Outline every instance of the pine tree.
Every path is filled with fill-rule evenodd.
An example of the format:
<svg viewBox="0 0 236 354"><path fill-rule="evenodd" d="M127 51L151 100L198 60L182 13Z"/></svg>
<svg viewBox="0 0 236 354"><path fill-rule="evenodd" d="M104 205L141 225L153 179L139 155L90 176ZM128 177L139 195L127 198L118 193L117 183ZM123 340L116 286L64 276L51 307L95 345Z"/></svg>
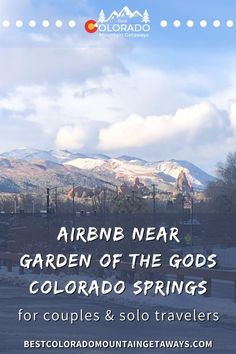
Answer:
<svg viewBox="0 0 236 354"><path fill-rule="evenodd" d="M147 23L151 22L150 21L150 17L149 14L147 10L145 10L143 14L143 18L142 22Z"/></svg>
<svg viewBox="0 0 236 354"><path fill-rule="evenodd" d="M104 11L105 10L101 10L101 13L100 11L98 22L103 23L106 21L106 17Z"/></svg>

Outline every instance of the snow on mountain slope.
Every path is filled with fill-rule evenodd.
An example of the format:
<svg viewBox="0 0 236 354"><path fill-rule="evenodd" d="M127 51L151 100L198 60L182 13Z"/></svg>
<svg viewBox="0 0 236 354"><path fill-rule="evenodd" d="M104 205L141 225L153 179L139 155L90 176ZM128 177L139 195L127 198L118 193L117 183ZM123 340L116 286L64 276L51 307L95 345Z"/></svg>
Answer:
<svg viewBox="0 0 236 354"><path fill-rule="evenodd" d="M10 150L12 151L2 153L0 156L3 157L11 159L15 159L30 160L36 159L47 160L52 160L56 162L57 161L56 158L54 158L50 152L51 151L45 151L36 149L26 148L18 148L20 149Z"/></svg>
<svg viewBox="0 0 236 354"><path fill-rule="evenodd" d="M92 174L103 179L107 179L111 182L116 183L120 180L120 183L126 182L132 184L137 177L146 185L157 184L160 189L169 190L174 184L181 171L185 171L187 177L194 187L198 189L204 189L209 181L210 181L214 178L194 165L186 161L178 161L174 160L157 162L149 162L136 158L126 156L116 159L108 159L110 160L88 158L84 159L78 159L66 162L67 165L71 165L78 168L89 171Z"/></svg>
<svg viewBox="0 0 236 354"><path fill-rule="evenodd" d="M0 158L1 157L9 159L16 159L29 161L40 160L46 160L58 163L62 163L73 160L79 158L83 159L88 158L105 159L110 159L110 157L104 154L84 154L76 152L72 152L67 150L42 150L31 148L25 148L27 147L23 148L16 149L0 154Z"/></svg>
<svg viewBox="0 0 236 354"><path fill-rule="evenodd" d="M11 151L0 154L0 157L3 157L11 159L19 159L28 161L39 160L46 160L54 162L61 163L80 157L85 157L85 155L78 153L74 153L67 150L48 150L50 151L28 148L18 148L20 149L11 150Z"/></svg>
<svg viewBox="0 0 236 354"><path fill-rule="evenodd" d="M61 166L68 169L70 167L78 172L86 174L92 179L106 181L115 185L119 185L123 183L133 183L137 176L146 186L150 186L155 183L160 190L172 190L175 182L181 171L184 171L188 179L192 184L195 189L203 190L209 182L214 178L190 162L186 161L171 160L165 161L149 162L136 157L124 155L117 158L112 158L106 155L100 154L83 154L76 152L71 152L67 150L45 150L22 148L0 154L0 178L2 175L2 168L7 167L13 171L16 169L16 174L18 173L18 169L16 165L11 166L13 160L23 160L38 165L38 161L47 169L58 171L60 165Z"/></svg>
<svg viewBox="0 0 236 354"><path fill-rule="evenodd" d="M147 161L136 157L125 155L123 155L117 158L117 160L123 161L127 161L131 163L147 164Z"/></svg>
<svg viewBox="0 0 236 354"><path fill-rule="evenodd" d="M201 181L203 184L207 184L210 181L214 180L213 176L210 175L204 171L200 169L200 168L188 161L182 160L178 161L178 162L184 169L189 171L189 173L197 179Z"/></svg>
<svg viewBox="0 0 236 354"><path fill-rule="evenodd" d="M106 163L106 161L101 159L89 158L77 158L77 159L70 161L64 164L69 165L82 169L83 170L91 170L97 167L101 167L102 165Z"/></svg>
<svg viewBox="0 0 236 354"><path fill-rule="evenodd" d="M152 163L152 167L154 165L157 173L163 173L168 176L172 176L175 180L183 169L188 179L192 184L194 186L201 189L202 188L206 186L208 182L213 180L213 177L209 175L205 172L196 166L186 161L183 161L172 160L168 161L161 161L156 163Z"/></svg>

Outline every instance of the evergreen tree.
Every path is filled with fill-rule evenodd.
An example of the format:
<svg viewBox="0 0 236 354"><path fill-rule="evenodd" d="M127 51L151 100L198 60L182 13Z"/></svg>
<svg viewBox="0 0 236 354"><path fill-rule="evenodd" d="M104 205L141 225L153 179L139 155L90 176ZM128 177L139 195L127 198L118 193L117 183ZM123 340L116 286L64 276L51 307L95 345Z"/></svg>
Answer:
<svg viewBox="0 0 236 354"><path fill-rule="evenodd" d="M151 22L150 21L150 17L149 14L147 10L145 10L143 14L143 18L142 22L147 23Z"/></svg>
<svg viewBox="0 0 236 354"><path fill-rule="evenodd" d="M218 177L216 180L208 184L206 191L206 195L211 204L211 206L214 210L222 212L236 212L236 152L228 154L225 164L220 164L217 171Z"/></svg>
<svg viewBox="0 0 236 354"><path fill-rule="evenodd" d="M103 23L106 21L106 17L103 9L102 9L99 15L99 17L98 22Z"/></svg>

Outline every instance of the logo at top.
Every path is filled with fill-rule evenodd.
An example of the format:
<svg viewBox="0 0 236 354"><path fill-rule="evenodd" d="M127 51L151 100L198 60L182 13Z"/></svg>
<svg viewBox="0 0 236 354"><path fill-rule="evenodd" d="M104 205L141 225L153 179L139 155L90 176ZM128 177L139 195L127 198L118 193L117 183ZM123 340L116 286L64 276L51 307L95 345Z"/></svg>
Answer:
<svg viewBox="0 0 236 354"><path fill-rule="evenodd" d="M88 20L85 24L85 30L89 33L95 33L97 31L98 27L97 23L96 21L91 19L92 20Z"/></svg>
<svg viewBox="0 0 236 354"><path fill-rule="evenodd" d="M103 9L100 11L98 19L96 23L96 28L98 31L100 36L114 36L119 37L144 38L148 37L151 28L150 23L150 16L146 8L143 12L136 10L131 12L130 7L126 6L119 11L114 11L107 16ZM90 33L97 32L95 31Z"/></svg>

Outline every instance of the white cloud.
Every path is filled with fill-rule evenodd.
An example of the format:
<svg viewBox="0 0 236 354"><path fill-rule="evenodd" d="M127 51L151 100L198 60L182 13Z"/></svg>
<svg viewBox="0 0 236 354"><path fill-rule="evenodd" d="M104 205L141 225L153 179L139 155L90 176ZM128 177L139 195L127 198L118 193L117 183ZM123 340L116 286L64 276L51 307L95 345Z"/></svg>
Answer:
<svg viewBox="0 0 236 354"><path fill-rule="evenodd" d="M19 85L15 88L0 96L0 109L7 118L14 117L15 128L25 120L25 125L32 124L40 128L40 134L34 134L36 146L44 142L49 149L54 146L72 149L82 149L86 151L97 151L101 149L107 152L117 154L123 153L136 155L149 159L159 159L172 158L187 159L197 162L202 166L210 161L216 161L220 158L219 153L223 156L234 147L232 135L235 127L235 111L232 101L229 110L223 109L226 105L218 107L219 105L208 103L217 101L213 96L208 98L202 104L202 98L197 96L197 92L193 93L192 87L207 87L207 77L203 83L200 78L192 74L181 79L179 75L164 72L158 69L128 66L129 71L111 72L105 64L102 75L98 76L95 69L90 72L88 63L88 70L83 80L81 76L70 81L70 76L65 77L63 66L61 79L55 68L55 77L51 76L49 82L34 84L42 73L35 73L35 77L31 78L28 85ZM15 140L16 146L24 144L24 137L19 135ZM0 126L3 131L6 122L1 120ZM71 69L71 76L76 75L76 69ZM73 127L80 127L75 130L72 136ZM229 99L233 97L232 89ZM67 60L65 56L61 63Z"/></svg>
<svg viewBox="0 0 236 354"><path fill-rule="evenodd" d="M56 141L55 143L57 148L62 149L78 150L83 147L87 139L87 135L84 129L80 126L64 126L59 129L59 130L56 137Z"/></svg>
<svg viewBox="0 0 236 354"><path fill-rule="evenodd" d="M0 95L0 112L4 118L0 120L0 131L6 131L9 120L14 120L14 147L24 145L25 136L19 126L31 127L33 139L28 139L29 143L33 142L35 147L45 144L44 148L58 147L72 149L83 149L88 151L102 149L107 152L133 154L149 159L178 158L209 164L210 160L215 162L234 147L236 127L236 111L235 96L236 80L216 80L214 75L188 70L180 72L161 69L158 65L147 67L135 60L125 61L120 54L124 51L114 41L109 48L89 48L51 49L6 49L0 59L1 72ZM9 145L5 139L1 145L1 150L7 149ZM75 39L63 37L63 41L68 40L73 45Z"/></svg>
<svg viewBox="0 0 236 354"><path fill-rule="evenodd" d="M65 49L57 48L12 48L4 49L0 48L0 60L1 74L0 91L12 91L20 86L45 85L57 86L63 83L83 83L87 80L98 80L109 74L124 73L126 72L125 66L120 59L118 54L111 48L77 48L69 48Z"/></svg>
<svg viewBox="0 0 236 354"><path fill-rule="evenodd" d="M232 101L230 105L229 112L230 119L231 123L231 125L235 134L236 134L236 101Z"/></svg>
<svg viewBox="0 0 236 354"><path fill-rule="evenodd" d="M216 107L208 103L201 103L189 107L177 110L176 114L172 115L150 116L143 117L139 115L132 115L122 121L112 124L108 127L101 130L99 137L99 148L109 151L118 149L137 148L153 145L157 147L165 146L165 150L172 150L179 149L183 145L193 145L195 146L214 141L223 139L229 123L225 118L223 112L219 111Z"/></svg>

